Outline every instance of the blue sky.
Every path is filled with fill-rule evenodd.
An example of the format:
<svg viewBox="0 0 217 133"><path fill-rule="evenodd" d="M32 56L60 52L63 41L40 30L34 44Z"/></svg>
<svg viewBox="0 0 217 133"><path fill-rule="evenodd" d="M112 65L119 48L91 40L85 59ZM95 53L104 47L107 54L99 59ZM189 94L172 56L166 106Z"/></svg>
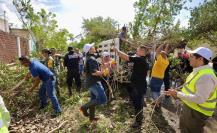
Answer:
<svg viewBox="0 0 217 133"><path fill-rule="evenodd" d="M82 32L81 25L82 27L82 19L85 18L89 18L98 16L109 17L113 18L119 22L121 26L125 24L127 24L133 20L135 14L134 12L133 3L137 0L32 0L32 3L36 11L39 11L41 7L42 8L46 9L47 11L51 11L55 13L57 16L57 20L60 27L61 28L65 28L75 35L76 35ZM14 27L18 27L22 24L21 23L17 18L17 16L15 12L16 11L13 6L12 4L12 0L0 0L0 15L2 14L3 10L5 10L9 19L9 22L14 23ZM181 26L187 27L188 25L188 20L190 16L190 12L188 11L182 10L180 15L176 18L176 22L179 18L181 21ZM197 5L205 0L192 0L191 4L190 2L186 3L187 7L192 7L199 6Z"/></svg>

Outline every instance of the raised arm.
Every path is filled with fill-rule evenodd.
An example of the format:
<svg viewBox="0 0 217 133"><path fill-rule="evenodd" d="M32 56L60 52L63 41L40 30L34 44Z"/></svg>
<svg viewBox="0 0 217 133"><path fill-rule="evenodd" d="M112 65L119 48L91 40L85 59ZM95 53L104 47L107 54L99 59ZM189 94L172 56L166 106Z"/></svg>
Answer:
<svg viewBox="0 0 217 133"><path fill-rule="evenodd" d="M166 44L165 50L163 50L167 53L165 54L169 54L169 44Z"/></svg>
<svg viewBox="0 0 217 133"><path fill-rule="evenodd" d="M114 48L114 51L118 54L120 58L126 61L129 61L129 56L125 53L121 51L116 48Z"/></svg>
<svg viewBox="0 0 217 133"><path fill-rule="evenodd" d="M165 45L163 44L161 44L156 50L156 56L160 54L161 51L163 46Z"/></svg>

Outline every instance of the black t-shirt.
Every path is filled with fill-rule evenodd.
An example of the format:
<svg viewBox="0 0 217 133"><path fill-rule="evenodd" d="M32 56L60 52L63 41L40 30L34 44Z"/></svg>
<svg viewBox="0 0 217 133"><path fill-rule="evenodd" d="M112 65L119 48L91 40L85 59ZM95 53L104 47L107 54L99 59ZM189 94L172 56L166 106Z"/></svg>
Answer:
<svg viewBox="0 0 217 133"><path fill-rule="evenodd" d="M146 84L146 79L148 68L148 64L146 58L147 57L142 56L140 57L129 57L129 61L134 63L132 72L131 81L131 82L135 83L139 83L139 85L141 81L144 81Z"/></svg>
<svg viewBox="0 0 217 133"><path fill-rule="evenodd" d="M74 51L71 51L65 55L64 60L64 66L66 66L68 70L74 71L77 72L79 71L79 64L80 58L78 54L74 53Z"/></svg>
<svg viewBox="0 0 217 133"><path fill-rule="evenodd" d="M96 59L94 55L87 55L86 58L85 69L86 75L87 87L89 87L100 81L100 77L96 76L93 76L92 73L95 73L98 69L99 71L99 64Z"/></svg>

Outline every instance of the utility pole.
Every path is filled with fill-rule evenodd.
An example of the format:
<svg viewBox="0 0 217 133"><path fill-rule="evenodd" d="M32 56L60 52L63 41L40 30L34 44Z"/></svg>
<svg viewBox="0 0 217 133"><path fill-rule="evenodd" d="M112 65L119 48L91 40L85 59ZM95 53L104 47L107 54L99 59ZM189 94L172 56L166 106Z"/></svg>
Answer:
<svg viewBox="0 0 217 133"><path fill-rule="evenodd" d="M5 32L7 32L7 31L6 18L6 11L4 11L4 24Z"/></svg>

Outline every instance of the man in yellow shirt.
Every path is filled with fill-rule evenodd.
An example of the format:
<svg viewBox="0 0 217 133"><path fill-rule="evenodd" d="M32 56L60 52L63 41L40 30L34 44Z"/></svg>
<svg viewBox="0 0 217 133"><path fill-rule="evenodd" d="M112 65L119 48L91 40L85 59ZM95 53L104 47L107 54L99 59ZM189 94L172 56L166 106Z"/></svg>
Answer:
<svg viewBox="0 0 217 133"><path fill-rule="evenodd" d="M162 44L157 48L156 53L156 59L152 69L150 85L151 90L153 99L155 100L160 96L160 92L162 84L163 84L164 74L166 69L169 64L169 61L167 57L168 51L168 49L169 45L167 44L164 50L164 52L162 49L164 45L165 44ZM156 109L160 109L160 107L159 102L156 107Z"/></svg>

